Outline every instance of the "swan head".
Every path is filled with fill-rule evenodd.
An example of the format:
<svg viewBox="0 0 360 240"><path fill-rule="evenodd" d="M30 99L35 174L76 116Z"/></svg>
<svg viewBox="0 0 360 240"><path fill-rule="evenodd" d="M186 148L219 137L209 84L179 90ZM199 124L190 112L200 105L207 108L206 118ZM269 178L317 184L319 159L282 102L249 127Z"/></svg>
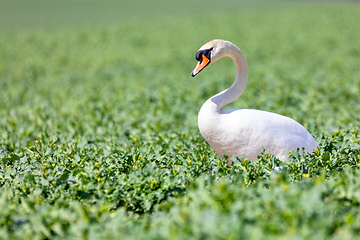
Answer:
<svg viewBox="0 0 360 240"><path fill-rule="evenodd" d="M215 62L221 58L227 55L228 49L230 42L223 40L219 39L215 39L215 40L210 41L203 45L197 52L194 58L198 61L197 65L191 74L194 77L202 70L206 67L211 63Z"/></svg>

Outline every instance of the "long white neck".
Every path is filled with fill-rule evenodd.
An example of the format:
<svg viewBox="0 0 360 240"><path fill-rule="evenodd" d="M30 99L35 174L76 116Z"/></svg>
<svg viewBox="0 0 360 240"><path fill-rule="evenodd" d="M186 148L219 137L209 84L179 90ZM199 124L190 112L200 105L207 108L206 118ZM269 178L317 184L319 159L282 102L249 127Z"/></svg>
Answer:
<svg viewBox="0 0 360 240"><path fill-rule="evenodd" d="M215 95L209 99L206 103L207 107L209 107L219 113L222 107L234 101L241 95L245 88L247 82L248 74L248 70L246 61L244 56L239 48L233 44L228 45L228 50L224 57L226 56L230 57L234 61L236 68L236 77L234 82L231 87Z"/></svg>

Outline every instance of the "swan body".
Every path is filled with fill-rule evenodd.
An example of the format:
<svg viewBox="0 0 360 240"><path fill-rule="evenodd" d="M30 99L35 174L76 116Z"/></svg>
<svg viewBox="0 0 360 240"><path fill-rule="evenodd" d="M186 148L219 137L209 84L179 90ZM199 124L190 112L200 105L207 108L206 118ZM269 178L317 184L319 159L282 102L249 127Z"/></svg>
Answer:
<svg viewBox="0 0 360 240"><path fill-rule="evenodd" d="M213 96L204 103L199 112L198 119L198 124L200 132L205 139L219 156L229 156L228 165L232 156L244 157L254 161L261 153L264 147L265 151L274 155L281 160L289 160L288 153L292 150L300 149L304 148L305 152L311 152L319 145L308 131L300 124L293 119L274 113L252 109L221 109L226 105L236 100L243 92L247 83L248 71L246 60L240 49L231 42L218 39L215 39L203 45L196 54L196 58L198 62L196 67L192 73L193 77L210 64L226 56L232 58L236 67L236 77L234 82L231 87Z"/></svg>

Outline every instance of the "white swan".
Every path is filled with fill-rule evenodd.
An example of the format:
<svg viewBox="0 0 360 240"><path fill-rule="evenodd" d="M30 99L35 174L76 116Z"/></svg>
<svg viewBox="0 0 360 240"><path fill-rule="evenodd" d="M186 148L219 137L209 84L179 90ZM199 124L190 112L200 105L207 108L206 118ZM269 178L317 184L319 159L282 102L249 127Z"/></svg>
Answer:
<svg viewBox="0 0 360 240"><path fill-rule="evenodd" d="M233 156L247 158L251 160L255 160L264 147L266 152L270 153L283 160L289 160L288 153L292 150L305 148L305 152L311 152L319 145L308 131L300 124L293 119L273 113L254 109L227 109L221 110L224 106L236 100L243 92L247 82L248 74L247 64L244 56L239 48L231 42L219 39L215 39L203 45L196 54L197 65L192 73L193 77L211 63L215 62L221 58L227 56L233 59L236 67L236 77L234 82L231 87L213 96L204 103L199 112L198 119L198 123L199 129L202 135L219 156L229 156L228 164L231 164L230 158Z"/></svg>

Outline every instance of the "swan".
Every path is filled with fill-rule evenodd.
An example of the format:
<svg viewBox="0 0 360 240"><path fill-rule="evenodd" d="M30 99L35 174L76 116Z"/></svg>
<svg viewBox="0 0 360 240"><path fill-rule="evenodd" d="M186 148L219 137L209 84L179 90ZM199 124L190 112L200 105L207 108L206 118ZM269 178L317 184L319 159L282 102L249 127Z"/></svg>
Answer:
<svg viewBox="0 0 360 240"><path fill-rule="evenodd" d="M203 137L220 157L228 156L228 165L231 166L231 157L235 156L239 158L242 157L252 160L256 160L261 153L263 147L269 153L282 160L289 160L289 152L298 148L308 153L313 151L318 145L318 144L311 134L300 124L291 118L274 113L253 109L221 109L226 105L236 100L243 92L247 83L248 73L247 63L241 50L231 42L219 39L215 39L203 45L197 52L195 57L198 62L195 68L191 74L194 77L206 67L224 57L231 57L236 67L236 77L234 83L227 89L213 96L204 103L201 108L198 115L198 125L200 132Z"/></svg>

